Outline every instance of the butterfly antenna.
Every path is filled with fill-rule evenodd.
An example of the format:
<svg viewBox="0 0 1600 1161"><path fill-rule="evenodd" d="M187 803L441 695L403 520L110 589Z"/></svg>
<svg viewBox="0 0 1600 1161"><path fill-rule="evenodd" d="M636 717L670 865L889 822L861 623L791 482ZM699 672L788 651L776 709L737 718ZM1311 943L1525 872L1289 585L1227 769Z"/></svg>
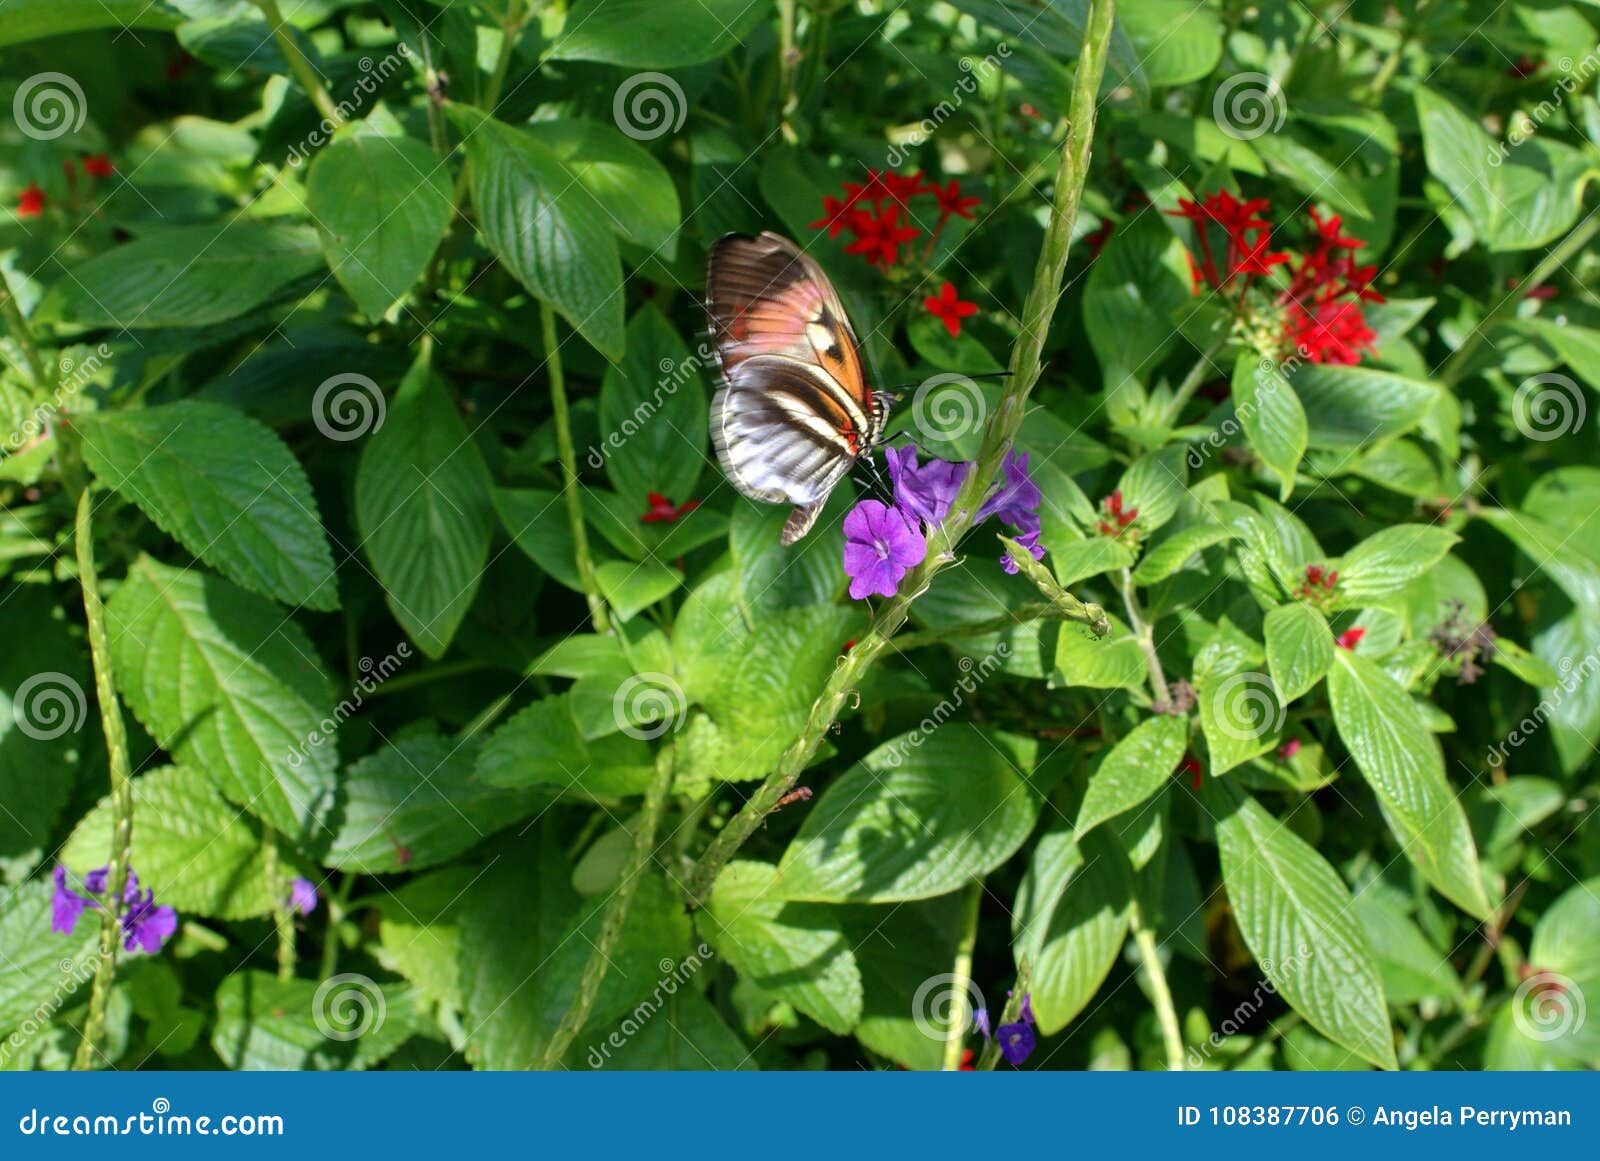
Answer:
<svg viewBox="0 0 1600 1161"><path fill-rule="evenodd" d="M1010 370L962 375L958 374L952 375L951 379L979 379L1007 377L1013 374ZM903 384L892 388L884 389L881 393L892 397L896 401L907 389L917 387L928 380L924 380L919 382Z"/></svg>

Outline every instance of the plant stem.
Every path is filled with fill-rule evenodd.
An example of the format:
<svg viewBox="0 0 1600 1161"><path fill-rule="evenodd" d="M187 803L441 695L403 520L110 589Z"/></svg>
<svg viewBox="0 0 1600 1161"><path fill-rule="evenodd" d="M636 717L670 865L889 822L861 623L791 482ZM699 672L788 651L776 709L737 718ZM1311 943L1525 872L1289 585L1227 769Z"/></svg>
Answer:
<svg viewBox="0 0 1600 1161"><path fill-rule="evenodd" d="M541 300L540 309L542 331L563 482L563 492L574 542L577 568L595 630L598 634L607 632L609 626L605 603L599 589L589 549L577 474L575 450L572 439L563 369L556 334L554 312L548 303Z"/></svg>
<svg viewBox="0 0 1600 1161"><path fill-rule="evenodd" d="M971 981L973 956L977 939L979 917L984 891L984 879L978 878L968 888L961 940L957 948L952 974L951 990L956 999L950 1015L950 1023L947 1029L942 1066L942 1071L959 1071L965 1037L973 1015L968 1009L968 994Z"/></svg>
<svg viewBox="0 0 1600 1161"><path fill-rule="evenodd" d="M1204 351L1174 393L1167 410L1168 426L1175 426L1180 418L1183 409L1207 377L1208 372L1214 370L1213 359L1223 348L1227 340L1225 336L1214 340Z"/></svg>
<svg viewBox="0 0 1600 1161"><path fill-rule="evenodd" d="M1430 5L1432 0L1417 0L1415 6L1405 17L1395 46L1374 77L1370 90L1370 99L1376 106L1396 73L1416 27Z"/></svg>
<svg viewBox="0 0 1600 1161"><path fill-rule="evenodd" d="M17 302L7 274L0 268L0 313L3 317L7 329L22 352L35 388L42 391L48 389L47 370L30 327Z"/></svg>
<svg viewBox="0 0 1600 1161"><path fill-rule="evenodd" d="M1042 350L1060 292L1075 218L1087 174L1095 114L1095 102L1106 59L1116 0L1091 0L1086 36L1078 64L1069 111L1069 131L1061 149L1050 220L1022 316L1021 330L1012 351L1009 379L993 415L989 419L976 462L943 524L930 534L926 559L905 577L896 596L888 600L867 632L839 662L813 705L801 733L779 759L777 767L709 845L691 877L687 902L692 909L702 905L722 867L763 823L780 798L790 790L815 753L851 693L907 619L911 605L928 588L937 572L955 560L954 547L969 528L1022 422L1028 397L1040 374Z"/></svg>
<svg viewBox="0 0 1600 1161"><path fill-rule="evenodd" d="M124 896L128 880L134 805L126 733L114 682L103 606L99 594L92 531L92 506L90 490L86 488L79 495L76 517L75 546L102 729L107 749L113 822L112 826L107 893L103 901L98 961L83 1033L72 1066L79 1071L91 1068L104 1030L107 1006L114 981Z"/></svg>
<svg viewBox="0 0 1600 1161"><path fill-rule="evenodd" d="M891 652L901 652L958 639L981 636L1017 627L1035 620L1078 620L1082 623L1089 623L1088 616L1081 618L1070 616L1056 604L1044 602L1025 605L985 620L904 633L894 638L887 646Z"/></svg>
<svg viewBox="0 0 1600 1161"><path fill-rule="evenodd" d="M312 66L289 31L276 0L253 0L263 13L271 27L274 38L293 72L319 112L336 128L344 123L344 119Z"/></svg>
<svg viewBox="0 0 1600 1161"><path fill-rule="evenodd" d="M1183 1071L1185 1067L1184 1050L1180 1025L1168 982L1154 934L1143 922L1136 904L1133 911L1132 928L1136 947L1139 953L1160 1028L1170 1071Z"/></svg>
<svg viewBox="0 0 1600 1161"><path fill-rule="evenodd" d="M1462 377L1471 358L1491 330L1515 310L1517 303L1530 292L1541 285L1570 258L1582 250L1600 231L1600 208L1595 208L1560 243L1547 253L1526 279L1507 295L1468 333L1454 353L1444 364L1437 377L1446 387L1453 387Z"/></svg>
<svg viewBox="0 0 1600 1161"><path fill-rule="evenodd" d="M1154 641L1153 627L1145 618L1137 596L1131 570L1124 567L1121 571L1121 593L1130 625L1145 657L1153 696L1153 706L1160 712L1168 712L1173 705L1171 693Z"/></svg>
<svg viewBox="0 0 1600 1161"><path fill-rule="evenodd" d="M283 873L278 834L270 828L265 828L263 836L263 875L272 897L273 915L277 944L278 979L289 980L294 978L297 958L296 947L296 934L293 911L289 902L289 885Z"/></svg>
<svg viewBox="0 0 1600 1161"><path fill-rule="evenodd" d="M435 665L425 670L388 679L365 695L370 700L480 671L489 667L487 663L480 660L464 659Z"/></svg>
<svg viewBox="0 0 1600 1161"><path fill-rule="evenodd" d="M327 892L327 925L320 963L319 978L326 980L336 974L339 954L339 941L338 926L346 915L348 902L356 880L355 875L345 875L336 891Z"/></svg>
<svg viewBox="0 0 1600 1161"><path fill-rule="evenodd" d="M1031 967L1025 958L1019 966L1015 986L999 1015L993 1019L994 1036L985 1047L977 1062L975 1071L990 1071L996 1067L1002 1055L1002 1049L999 1037L999 1029L1005 1025L1017 1022L1021 1018L1022 1006L1031 986Z"/></svg>
<svg viewBox="0 0 1600 1161"><path fill-rule="evenodd" d="M656 776L647 791L629 859L602 919L599 936L592 949L579 982L577 995L548 1044L538 1066L542 1071L558 1068L572 1043L587 1021L611 962L611 954L621 934L638 882L645 874L675 769L674 752L670 743L660 757Z"/></svg>

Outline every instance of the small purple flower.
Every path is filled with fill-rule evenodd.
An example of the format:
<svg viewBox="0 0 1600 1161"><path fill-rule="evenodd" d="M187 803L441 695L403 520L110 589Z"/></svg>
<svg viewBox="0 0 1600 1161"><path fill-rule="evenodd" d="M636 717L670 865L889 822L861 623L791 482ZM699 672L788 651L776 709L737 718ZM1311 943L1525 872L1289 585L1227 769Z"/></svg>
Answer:
<svg viewBox="0 0 1600 1161"><path fill-rule="evenodd" d="M1003 462L1004 482L985 500L976 517L976 523L993 516L1025 533L1039 529L1038 508L1043 498L1039 488L1030 478L1027 470L1028 454L1008 451Z"/></svg>
<svg viewBox="0 0 1600 1161"><path fill-rule="evenodd" d="M997 1037L1002 1053L1010 1064L1016 1067L1024 1063L1036 1046L1036 1036L1033 1029L1029 1023L1020 1021L1015 1023L1003 1025L998 1029Z"/></svg>
<svg viewBox="0 0 1600 1161"><path fill-rule="evenodd" d="M1025 1022L1031 1025L1036 1022L1031 1006L1031 994L1025 992L1022 1001L1020 1012L1021 1019Z"/></svg>
<svg viewBox="0 0 1600 1161"><path fill-rule="evenodd" d="M93 895L105 895L109 879L109 867L101 867L90 871L85 874L83 881L85 889Z"/></svg>
<svg viewBox="0 0 1600 1161"><path fill-rule="evenodd" d="M846 516L843 527L845 532L844 567L851 580L849 592L853 599L863 599L869 595L894 596L905 574L924 559L927 549L925 538L899 509L886 506L881 501L870 499L861 502Z"/></svg>
<svg viewBox="0 0 1600 1161"><path fill-rule="evenodd" d="M318 895L315 885L309 880L303 877L297 877L292 881L289 899L289 905L303 916L308 916L314 912L318 903Z"/></svg>
<svg viewBox="0 0 1600 1161"><path fill-rule="evenodd" d="M53 871L54 893L52 900L52 932L59 934L71 934L84 909L97 906L92 900L79 895L67 886L65 867L58 864Z"/></svg>
<svg viewBox="0 0 1600 1161"><path fill-rule="evenodd" d="M134 898L122 918L125 937L124 948L130 952L139 949L152 954L158 951L177 929L177 916L173 907L155 904L153 891L147 891L141 896Z"/></svg>
<svg viewBox="0 0 1600 1161"><path fill-rule="evenodd" d="M1037 529L1020 535L1015 538L1018 544L1029 551L1036 560L1042 560L1046 550L1037 543L1041 532ZM1002 555L1001 564L1004 571L1010 574L1016 574L1019 570L1017 564L1009 555Z"/></svg>
<svg viewBox="0 0 1600 1161"><path fill-rule="evenodd" d="M985 1040L991 1038L992 1032L990 1016L986 1008L978 1008L973 1015L973 1023Z"/></svg>
<svg viewBox="0 0 1600 1161"><path fill-rule="evenodd" d="M972 465L965 463L956 463L935 458L918 467L916 447L909 445L901 449L887 448L885 453L896 505L908 516L922 521L929 527L937 527L946 516Z"/></svg>

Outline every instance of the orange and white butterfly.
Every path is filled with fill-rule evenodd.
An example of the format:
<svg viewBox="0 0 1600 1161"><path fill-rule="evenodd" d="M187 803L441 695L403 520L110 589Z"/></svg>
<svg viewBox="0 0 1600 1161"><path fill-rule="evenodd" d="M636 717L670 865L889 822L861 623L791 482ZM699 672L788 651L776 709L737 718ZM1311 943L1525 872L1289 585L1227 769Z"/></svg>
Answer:
<svg viewBox="0 0 1600 1161"><path fill-rule="evenodd" d="M708 263L707 310L723 381L714 398L710 417L713 442L724 472L739 491L754 500L794 505L780 540L788 546L808 532L834 487L881 438L887 416L887 396L868 387L856 338L839 297L819 265L789 240L766 231L758 236L728 234L713 244Z"/></svg>

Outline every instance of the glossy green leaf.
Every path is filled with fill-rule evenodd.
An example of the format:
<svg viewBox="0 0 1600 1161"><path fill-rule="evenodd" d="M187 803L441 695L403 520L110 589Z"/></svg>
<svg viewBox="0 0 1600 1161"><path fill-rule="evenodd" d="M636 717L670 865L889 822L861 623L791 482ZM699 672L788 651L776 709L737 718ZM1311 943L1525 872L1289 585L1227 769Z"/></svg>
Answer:
<svg viewBox="0 0 1600 1161"><path fill-rule="evenodd" d="M1321 681L1333 663L1335 644L1326 620L1321 613L1306 604L1292 602L1275 608L1267 614L1264 624L1266 658L1272 681L1285 705L1299 698Z"/></svg>
<svg viewBox="0 0 1600 1161"><path fill-rule="evenodd" d="M1280 482L1280 499L1286 502L1293 490L1297 470L1307 448L1309 433L1305 411L1295 390L1280 369L1247 352L1240 355L1232 376L1232 395L1236 415L1252 447Z"/></svg>
<svg viewBox="0 0 1600 1161"><path fill-rule="evenodd" d="M1075 832L1080 838L1100 822L1141 805L1169 781L1183 757L1188 741L1188 727L1184 716L1158 715L1142 722L1107 753L1091 776L1075 824Z"/></svg>

